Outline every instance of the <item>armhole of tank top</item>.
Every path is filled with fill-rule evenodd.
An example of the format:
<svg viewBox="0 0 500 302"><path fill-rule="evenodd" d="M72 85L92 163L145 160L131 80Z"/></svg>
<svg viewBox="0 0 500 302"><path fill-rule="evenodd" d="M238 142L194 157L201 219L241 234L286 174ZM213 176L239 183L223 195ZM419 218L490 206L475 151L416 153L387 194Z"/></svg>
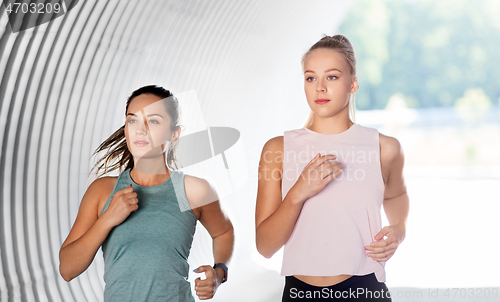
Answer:
<svg viewBox="0 0 500 302"><path fill-rule="evenodd" d="M99 216L100 217L107 209L109 205L110 201L112 197L116 192L116 189L121 177L122 177L123 173L124 172L120 173L115 183L112 191L110 195L107 199Z"/></svg>
<svg viewBox="0 0 500 302"><path fill-rule="evenodd" d="M283 173L285 166L285 161L286 151L285 147L286 143L286 139L287 133L290 131L284 131L283 136L283 153L281 167L280 186L281 200L283 201L284 198L283 193Z"/></svg>
<svg viewBox="0 0 500 302"><path fill-rule="evenodd" d="M378 162L379 163L378 165L379 177L381 184L383 191L385 187L385 184L383 178L381 161L381 151L380 138L380 134L378 130L374 128L375 130L377 144Z"/></svg>
<svg viewBox="0 0 500 302"><path fill-rule="evenodd" d="M185 174L183 171L177 170L172 170L171 178L173 175L172 182L177 200L181 212L183 212L187 211L191 213L196 220L196 216L191 207L187 199L187 197L185 191L185 184L184 182Z"/></svg>

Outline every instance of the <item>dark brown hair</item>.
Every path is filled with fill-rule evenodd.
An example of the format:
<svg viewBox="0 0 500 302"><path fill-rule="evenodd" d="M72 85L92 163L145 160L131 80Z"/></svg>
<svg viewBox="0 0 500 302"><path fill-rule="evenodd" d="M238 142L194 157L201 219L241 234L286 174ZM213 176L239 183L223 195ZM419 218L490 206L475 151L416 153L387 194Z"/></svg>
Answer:
<svg viewBox="0 0 500 302"><path fill-rule="evenodd" d="M106 151L105 155L99 159L93 167L91 172L96 169L97 178L110 172L118 169L120 172L134 167L134 162L133 157L127 146L124 129L125 129L125 124L117 130L96 149L92 155L93 156L97 155L99 152ZM126 104L125 115L132 100L136 97L143 94L151 94L161 98L166 108L166 110L171 120L170 126L170 130L174 131L181 127L179 124L180 118L180 109L178 101L170 91L160 86L154 85L148 85L140 88L134 91L129 97ZM174 169L179 169L179 164L176 158L175 153L178 143L178 139L175 143L171 143L167 153L167 165ZM100 170L103 173L99 174Z"/></svg>

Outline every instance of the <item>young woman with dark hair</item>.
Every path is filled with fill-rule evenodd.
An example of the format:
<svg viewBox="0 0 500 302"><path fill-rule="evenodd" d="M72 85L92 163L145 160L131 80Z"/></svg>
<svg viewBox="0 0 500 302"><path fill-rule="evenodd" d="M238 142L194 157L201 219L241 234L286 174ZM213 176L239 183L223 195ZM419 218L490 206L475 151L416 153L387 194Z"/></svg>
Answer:
<svg viewBox="0 0 500 302"><path fill-rule="evenodd" d="M104 301L194 301L188 279L189 266L187 261L190 251L197 221L202 223L213 239L213 253L215 265L204 265L197 268L195 272L205 272L206 279L196 278L195 290L200 299L211 299L219 285L227 279L227 265L232 255L234 238L232 223L221 209L215 189L205 180L179 172L175 154L176 146L181 132L179 103L169 90L152 85L143 87L133 92L126 104L126 123L98 147L94 155L102 151L107 153L96 164L98 177L88 188L82 199L77 217L69 234L60 249L60 272L65 281L70 281L88 268L98 250L102 245L105 267L104 279L105 283ZM118 177L101 176L117 169L121 172Z"/></svg>

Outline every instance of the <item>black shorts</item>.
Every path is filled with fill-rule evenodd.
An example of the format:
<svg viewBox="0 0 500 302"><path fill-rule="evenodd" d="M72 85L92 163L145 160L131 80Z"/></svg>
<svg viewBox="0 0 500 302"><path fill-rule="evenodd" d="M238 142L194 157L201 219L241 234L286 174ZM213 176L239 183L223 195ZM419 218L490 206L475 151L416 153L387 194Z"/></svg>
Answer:
<svg viewBox="0 0 500 302"><path fill-rule="evenodd" d="M285 289L284 287L282 302L301 301L354 301L358 302L363 301L392 301L387 287L384 282L378 282L374 273L361 276L355 275L341 282L334 285L324 287L314 286L304 282L292 276L285 276Z"/></svg>

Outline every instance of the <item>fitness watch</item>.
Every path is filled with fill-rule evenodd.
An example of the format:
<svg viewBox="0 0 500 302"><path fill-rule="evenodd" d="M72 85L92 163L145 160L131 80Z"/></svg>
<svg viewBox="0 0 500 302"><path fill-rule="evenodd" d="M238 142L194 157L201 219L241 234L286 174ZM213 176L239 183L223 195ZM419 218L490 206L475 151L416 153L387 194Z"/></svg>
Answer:
<svg viewBox="0 0 500 302"><path fill-rule="evenodd" d="M224 275L223 279L221 283L223 283L227 281L228 269L228 267L223 263L216 263L213 267L215 271L215 268L220 267L224 270Z"/></svg>

